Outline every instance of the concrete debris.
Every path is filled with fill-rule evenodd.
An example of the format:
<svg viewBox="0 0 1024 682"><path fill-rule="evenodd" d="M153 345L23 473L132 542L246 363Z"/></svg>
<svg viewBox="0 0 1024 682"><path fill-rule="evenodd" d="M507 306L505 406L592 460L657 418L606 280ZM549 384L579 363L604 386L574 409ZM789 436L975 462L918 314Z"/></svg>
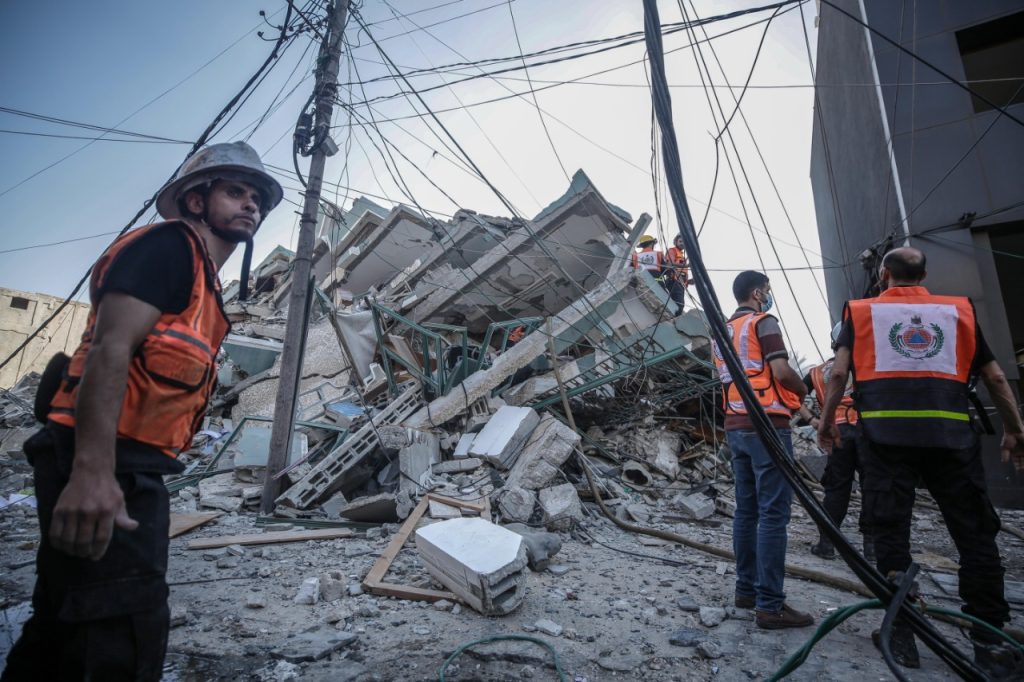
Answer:
<svg viewBox="0 0 1024 682"><path fill-rule="evenodd" d="M504 521L525 523L530 521L537 501L537 495L534 491L514 486L505 486L498 495L498 507Z"/></svg>
<svg viewBox="0 0 1024 682"><path fill-rule="evenodd" d="M648 486L653 482L653 477L651 473L644 464L636 461L625 461L622 467L622 477L624 481L631 484L644 487Z"/></svg>
<svg viewBox="0 0 1024 682"><path fill-rule="evenodd" d="M506 480L508 486L518 486L530 490L539 490L547 485L555 476L581 440L579 434L551 415L545 415L541 420L523 447Z"/></svg>
<svg viewBox="0 0 1024 682"><path fill-rule="evenodd" d="M542 531L520 523L509 523L504 525L506 529L516 533L521 536L527 548L528 564L530 569L537 572L547 569L554 571L549 562L560 550L562 546L561 537L556 533Z"/></svg>
<svg viewBox="0 0 1024 682"><path fill-rule="evenodd" d="M563 631L563 627L560 625L549 619L540 619L533 624L539 632L554 637L558 637L562 635Z"/></svg>
<svg viewBox="0 0 1024 682"><path fill-rule="evenodd" d="M312 605L317 603L320 598L320 580L317 576L303 580L293 601L298 604Z"/></svg>
<svg viewBox="0 0 1024 682"><path fill-rule="evenodd" d="M398 516L396 510L396 504L395 495L391 493L383 493L376 495L357 498L338 510L338 516L354 521L373 522L383 523L398 521Z"/></svg>
<svg viewBox="0 0 1024 682"><path fill-rule="evenodd" d="M429 500L428 513L431 518L443 520L462 517L462 511L457 507L434 500Z"/></svg>
<svg viewBox="0 0 1024 682"><path fill-rule="evenodd" d="M475 457L467 457L460 459L455 459L450 461L440 462L432 465L431 469L433 474L445 474L462 473L477 470L482 464L482 460Z"/></svg>
<svg viewBox="0 0 1024 682"><path fill-rule="evenodd" d="M578 520L582 519L582 506L574 484L566 483L539 491L539 500L543 513L544 524L551 530L567 530L573 527Z"/></svg>
<svg viewBox="0 0 1024 682"><path fill-rule="evenodd" d="M527 552L521 536L480 518L459 518L440 522L418 529L415 535L417 548L420 558L432 576L478 611L486 615L503 615L511 612L520 605L525 595L526 581L523 570L527 565Z"/></svg>
<svg viewBox="0 0 1024 682"><path fill-rule="evenodd" d="M521 449L540 421L539 413L528 407L503 406L493 415L473 441L469 451L469 455L481 458L499 469L506 470L516 461Z"/></svg>
<svg viewBox="0 0 1024 682"><path fill-rule="evenodd" d="M699 616L701 624L707 627L715 627L721 624L726 618L726 613L724 608L718 607L709 607L703 606L699 608Z"/></svg>
<svg viewBox="0 0 1024 682"><path fill-rule="evenodd" d="M672 499L672 504L682 512L687 517L699 520L708 518L715 512L716 508L715 501L700 493L688 495L681 494Z"/></svg>
<svg viewBox="0 0 1024 682"><path fill-rule="evenodd" d="M440 444L437 436L428 432L414 432L408 444L402 447L399 452L399 467L400 473L399 490L414 493L425 488L423 477L430 474L432 465L440 461Z"/></svg>

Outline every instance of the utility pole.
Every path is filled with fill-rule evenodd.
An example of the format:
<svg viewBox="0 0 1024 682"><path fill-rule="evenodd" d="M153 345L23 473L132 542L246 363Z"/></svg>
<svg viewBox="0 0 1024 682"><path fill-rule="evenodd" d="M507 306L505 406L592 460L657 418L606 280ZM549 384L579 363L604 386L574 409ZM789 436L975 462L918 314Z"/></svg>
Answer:
<svg viewBox="0 0 1024 682"><path fill-rule="evenodd" d="M270 514L280 491L280 481L274 478L288 464L295 418L295 408L301 372L305 317L308 301L316 225L318 220L322 181L327 157L338 151L330 137L330 125L336 95L342 41L349 0L336 0L328 8L328 26L326 35L321 44L314 90L315 107L312 137L314 145L307 182L296 253L293 264L286 331L282 355L281 373L275 406L268 459L260 507L261 514Z"/></svg>

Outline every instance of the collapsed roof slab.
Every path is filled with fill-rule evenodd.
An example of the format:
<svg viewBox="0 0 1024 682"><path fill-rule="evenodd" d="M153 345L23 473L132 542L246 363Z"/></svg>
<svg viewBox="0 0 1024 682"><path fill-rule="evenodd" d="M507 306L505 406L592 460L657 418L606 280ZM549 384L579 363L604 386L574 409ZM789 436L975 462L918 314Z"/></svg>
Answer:
<svg viewBox="0 0 1024 682"><path fill-rule="evenodd" d="M546 210L540 221L523 223L468 268L458 268L446 263L425 274L415 286L414 292L419 299L408 315L416 322L444 322L466 326L473 333L483 333L490 322L522 317L547 315L564 307L604 281L611 270L620 268L630 249L625 234L631 229L619 210L614 210L590 184L585 188Z"/></svg>
<svg viewBox="0 0 1024 682"><path fill-rule="evenodd" d="M429 220L412 209L398 205L382 220L371 212L366 212L345 236L336 249L337 263L333 274L342 298L351 299L368 291L382 286L411 265L436 242L437 238Z"/></svg>

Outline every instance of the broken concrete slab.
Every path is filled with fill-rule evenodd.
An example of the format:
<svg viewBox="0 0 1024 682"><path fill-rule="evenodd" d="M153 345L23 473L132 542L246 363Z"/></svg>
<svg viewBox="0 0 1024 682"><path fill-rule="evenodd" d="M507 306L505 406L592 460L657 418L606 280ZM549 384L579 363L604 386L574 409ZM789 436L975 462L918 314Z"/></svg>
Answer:
<svg viewBox="0 0 1024 682"><path fill-rule="evenodd" d="M680 435L670 431L660 431L654 439L653 447L647 454L647 462L649 466L665 476L670 480L675 480L679 473L680 467L678 457L681 445Z"/></svg>
<svg viewBox="0 0 1024 682"><path fill-rule="evenodd" d="M622 470L622 478L629 483L640 486L647 486L651 485L653 478L650 472L644 464L630 460L623 463Z"/></svg>
<svg viewBox="0 0 1024 682"><path fill-rule="evenodd" d="M315 661L320 660L339 650L352 644L358 640L358 635L352 632L343 631L332 628L321 627L313 631L300 633L288 638L286 644L272 653L273 656L292 663Z"/></svg>
<svg viewBox="0 0 1024 682"><path fill-rule="evenodd" d="M531 490L538 490L548 485L579 443L581 439L578 433L551 415L545 415L524 445L506 480L507 485L520 487Z"/></svg>
<svg viewBox="0 0 1024 682"><path fill-rule="evenodd" d="M399 485L400 490L416 492L424 488L423 476L430 473L432 464L439 462L440 458L440 442L438 436L429 432L413 432L409 444L401 448L399 452L399 468L400 472Z"/></svg>
<svg viewBox="0 0 1024 682"><path fill-rule="evenodd" d="M672 505L681 511L684 515L697 520L705 519L714 514L716 508L714 500L700 493L687 495L681 494L672 499Z"/></svg>
<svg viewBox="0 0 1024 682"><path fill-rule="evenodd" d="M338 510L338 516L355 521L385 523L394 522L398 520L395 495L390 493L383 493L376 495L357 498Z"/></svg>
<svg viewBox="0 0 1024 682"><path fill-rule="evenodd" d="M544 523L550 530L569 530L578 520L582 519L582 505L575 487L570 482L542 490L538 497L544 514Z"/></svg>
<svg viewBox="0 0 1024 682"><path fill-rule="evenodd" d="M293 600L297 604L311 605L316 604L320 597L320 579L317 577L312 577L304 580L301 584L296 595Z"/></svg>
<svg viewBox="0 0 1024 682"><path fill-rule="evenodd" d="M428 514L431 518L443 520L462 517L461 510L457 507L451 506L435 500L429 500Z"/></svg>
<svg viewBox="0 0 1024 682"><path fill-rule="evenodd" d="M506 405L500 408L490 419L474 440L470 450L470 455L482 458L501 470L508 469L515 461L522 447L540 421L540 415L532 408L510 406Z"/></svg>
<svg viewBox="0 0 1024 682"><path fill-rule="evenodd" d="M465 458L441 462L432 465L431 469L434 474L448 474L472 471L478 468L482 465L482 460L475 457L467 457Z"/></svg>
<svg viewBox="0 0 1024 682"><path fill-rule="evenodd" d="M504 520L514 522L526 523L530 520L538 497L535 492L516 486L507 486L501 490L498 503L498 507Z"/></svg>
<svg viewBox="0 0 1024 682"><path fill-rule="evenodd" d="M476 436L476 433L465 433L460 437L452 455L453 459L469 458L469 451Z"/></svg>
<svg viewBox="0 0 1024 682"><path fill-rule="evenodd" d="M437 523L418 529L415 534L417 547L420 557L432 576L478 611L486 615L503 615L509 613L521 604L526 592L526 577L523 571L528 563L526 546L519 535L480 518L459 518Z"/></svg>
<svg viewBox="0 0 1024 682"><path fill-rule="evenodd" d="M203 508L210 508L217 509L228 512L237 512L241 510L243 503L242 497L227 497L210 495L201 498L199 506Z"/></svg>

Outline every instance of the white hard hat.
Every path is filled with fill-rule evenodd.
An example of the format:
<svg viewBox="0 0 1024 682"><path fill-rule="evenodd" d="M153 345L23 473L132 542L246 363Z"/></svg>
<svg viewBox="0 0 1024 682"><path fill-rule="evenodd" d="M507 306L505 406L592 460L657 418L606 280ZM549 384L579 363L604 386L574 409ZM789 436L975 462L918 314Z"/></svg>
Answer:
<svg viewBox="0 0 1024 682"><path fill-rule="evenodd" d="M247 183L257 188L264 197L265 205L260 208L264 217L283 199L283 191L279 183L266 170L256 151L243 141L213 144L199 150L184 163L173 180L161 189L156 200L157 211L168 220L182 217L177 200L191 189L216 180L232 180Z"/></svg>
<svg viewBox="0 0 1024 682"><path fill-rule="evenodd" d="M834 347L838 339L843 327L843 322L838 322L833 326L831 333L831 340Z"/></svg>

